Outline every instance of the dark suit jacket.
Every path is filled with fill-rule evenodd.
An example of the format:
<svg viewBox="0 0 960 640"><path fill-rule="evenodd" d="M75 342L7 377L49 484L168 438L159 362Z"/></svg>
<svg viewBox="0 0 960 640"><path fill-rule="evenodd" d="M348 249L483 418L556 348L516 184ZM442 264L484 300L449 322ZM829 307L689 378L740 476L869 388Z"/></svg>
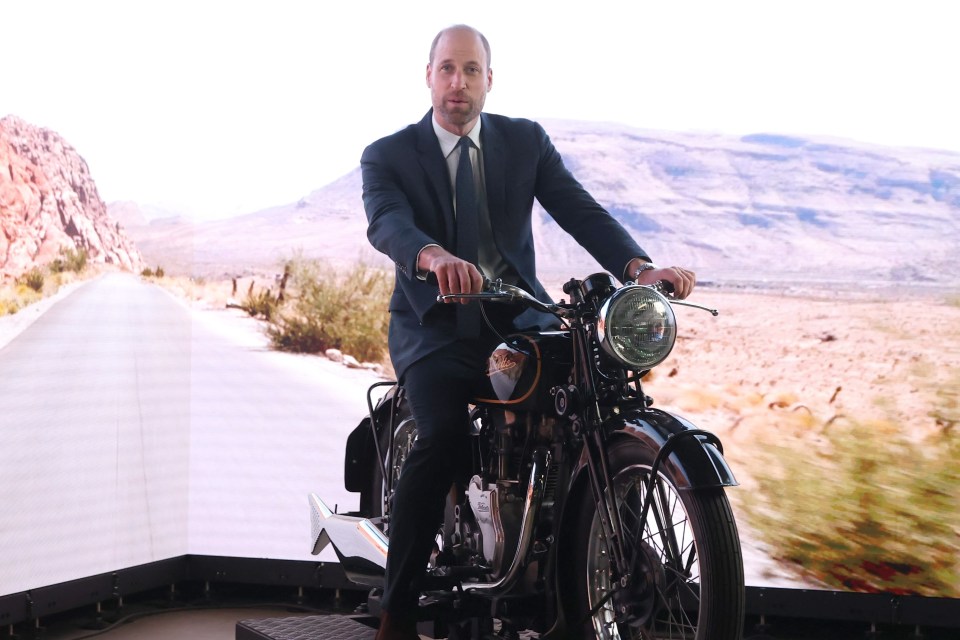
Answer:
<svg viewBox="0 0 960 640"><path fill-rule="evenodd" d="M453 305L437 304L438 288L417 278L416 256L425 245L435 243L455 253L455 222L449 172L435 133L430 110L421 121L366 147L361 160L364 204L368 221L368 237L372 245L396 262L396 283L390 304L391 318L389 343L392 361L398 376L415 361L455 340ZM499 252L521 279L520 285L543 301L549 299L536 274L531 215L534 199L608 271L620 278L628 262L635 257L650 259L619 223L602 208L570 174L542 127L535 122L484 113L481 134L486 194L491 224Z"/></svg>

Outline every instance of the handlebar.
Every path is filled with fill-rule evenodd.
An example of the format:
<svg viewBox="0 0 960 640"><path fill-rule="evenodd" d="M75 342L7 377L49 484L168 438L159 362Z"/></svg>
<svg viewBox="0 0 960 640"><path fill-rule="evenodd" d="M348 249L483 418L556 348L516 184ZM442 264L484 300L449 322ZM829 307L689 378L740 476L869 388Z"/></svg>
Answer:
<svg viewBox="0 0 960 640"><path fill-rule="evenodd" d="M482 289L480 293L437 295L437 302L444 302L451 300L467 300L490 301L508 303L521 303L542 312L549 313L561 318L570 318L575 317L576 313L571 307L542 302L520 287L504 283L500 279L493 281L485 277ZM671 304L696 308L707 311L714 316L720 314L717 310L699 305L674 299L670 295L673 291L672 284L662 279L651 285L640 285L649 286L665 296Z"/></svg>
<svg viewBox="0 0 960 640"><path fill-rule="evenodd" d="M549 313L562 318L574 317L574 311L570 308L553 303L545 303L539 300L523 289L503 282L499 279L493 280L485 279L480 293L437 295L437 302L445 302L449 300L469 300L492 301L508 303L521 303L542 312Z"/></svg>
<svg viewBox="0 0 960 640"><path fill-rule="evenodd" d="M568 306L542 302L523 289L503 282L499 279L493 281L484 277L482 291L478 293L437 295L437 302L444 302L451 300L473 300L524 304L539 311L552 314L560 318L571 318L576 316L574 309ZM700 309L708 312L715 317L719 315L719 310L675 299L670 294L674 293L671 282L660 280L651 285L640 285L650 287L664 295L671 304Z"/></svg>

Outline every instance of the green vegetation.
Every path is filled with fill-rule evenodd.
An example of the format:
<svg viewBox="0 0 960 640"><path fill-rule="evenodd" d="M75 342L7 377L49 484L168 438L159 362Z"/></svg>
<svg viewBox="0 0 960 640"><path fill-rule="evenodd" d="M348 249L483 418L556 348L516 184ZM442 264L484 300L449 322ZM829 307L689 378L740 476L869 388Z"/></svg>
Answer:
<svg viewBox="0 0 960 640"><path fill-rule="evenodd" d="M45 275L43 270L38 267L34 267L19 277L17 283L26 286L38 293L42 293L45 281Z"/></svg>
<svg viewBox="0 0 960 640"><path fill-rule="evenodd" d="M268 334L274 346L280 350L309 353L321 353L330 348L336 348L363 361L377 361L383 358L387 341L388 303L393 281L385 273L362 264L345 273L340 273L318 262L295 258L286 264L285 275L286 290L281 292L282 301L270 310ZM262 299L258 298L252 302L261 303Z"/></svg>
<svg viewBox="0 0 960 640"><path fill-rule="evenodd" d="M759 531L775 558L795 568L798 573L831 587L849 590L943 597L960 597L960 513L957 509L956 487L960 485L960 436L953 428L943 428L936 435L920 440L910 438L899 425L887 422L868 424L840 419L822 428L817 438L794 438L775 430L762 432L754 450L753 470L759 489L741 497L748 522Z"/></svg>
<svg viewBox="0 0 960 640"><path fill-rule="evenodd" d="M86 249L78 248L69 249L65 248L61 248L58 257L53 260L48 267L50 272L54 274L68 272L79 273L83 272L86 267L88 259L88 253Z"/></svg>
<svg viewBox="0 0 960 640"><path fill-rule="evenodd" d="M63 285L70 282L86 270L88 261L88 252L81 248L61 248L58 257L44 267L35 266L16 279L13 284L0 286L0 316L13 314L55 292Z"/></svg>
<svg viewBox="0 0 960 640"><path fill-rule="evenodd" d="M149 278L154 277L160 279L164 278L165 272L161 266L157 266L155 270L149 267L145 267L141 272L141 276Z"/></svg>
<svg viewBox="0 0 960 640"><path fill-rule="evenodd" d="M43 297L41 293L26 285L19 283L12 287L0 287L0 316L7 315L11 315L16 313L25 307L38 301Z"/></svg>
<svg viewBox="0 0 960 640"><path fill-rule="evenodd" d="M243 308L253 317L260 317L268 321L272 321L282 300L279 295L275 295L268 287L256 292L252 284L244 300Z"/></svg>

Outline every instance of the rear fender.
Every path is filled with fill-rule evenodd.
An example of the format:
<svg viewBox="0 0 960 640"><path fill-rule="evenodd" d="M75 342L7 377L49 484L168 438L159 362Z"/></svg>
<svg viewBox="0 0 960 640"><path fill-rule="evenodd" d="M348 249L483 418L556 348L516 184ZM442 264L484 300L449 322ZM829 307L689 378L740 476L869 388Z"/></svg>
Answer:
<svg viewBox="0 0 960 640"><path fill-rule="evenodd" d="M344 465L344 486L347 491L364 493L369 492L375 467L378 463L377 456L376 438L390 422L391 414L396 407L395 398L399 392L399 386L393 385L370 412L349 435L346 443ZM377 383L368 390L368 400L374 389L385 384ZM376 420L376 429L371 429L371 419Z"/></svg>

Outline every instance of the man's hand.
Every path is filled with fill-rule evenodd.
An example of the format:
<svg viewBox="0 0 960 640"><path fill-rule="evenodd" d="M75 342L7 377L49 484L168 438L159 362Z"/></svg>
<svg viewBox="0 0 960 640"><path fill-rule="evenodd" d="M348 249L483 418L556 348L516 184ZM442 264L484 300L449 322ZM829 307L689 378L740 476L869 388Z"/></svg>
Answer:
<svg viewBox="0 0 960 640"><path fill-rule="evenodd" d="M457 257L438 246L428 246L420 252L417 267L422 271L433 273L436 277L441 295L447 295L465 293L480 293L483 283L483 278L476 266ZM466 299L459 302L466 303Z"/></svg>
<svg viewBox="0 0 960 640"><path fill-rule="evenodd" d="M636 276L636 282L640 284L651 285L660 280L669 282L674 288L673 297L677 299L683 299L689 296L695 287L696 281L695 273L680 267L673 266L664 268L645 269ZM635 258L628 266L627 273L632 276L644 262Z"/></svg>

